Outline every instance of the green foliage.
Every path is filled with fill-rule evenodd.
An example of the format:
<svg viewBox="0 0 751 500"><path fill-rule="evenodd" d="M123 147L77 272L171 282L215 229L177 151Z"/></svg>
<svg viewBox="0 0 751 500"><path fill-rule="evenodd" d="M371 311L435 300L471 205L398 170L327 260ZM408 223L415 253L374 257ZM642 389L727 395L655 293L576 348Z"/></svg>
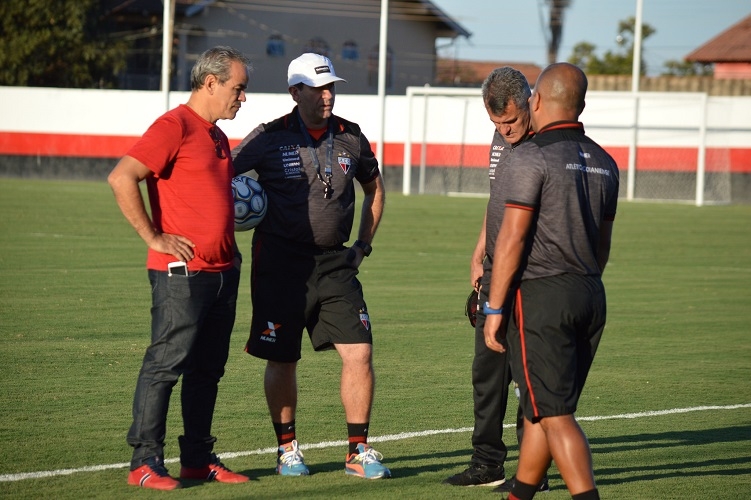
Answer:
<svg viewBox="0 0 751 500"><path fill-rule="evenodd" d="M243 353L250 319L248 258L244 267L236 325L214 419L217 451L228 466L255 479L243 485L193 483L166 496L125 485L130 450L125 441L136 377L149 339L149 288L144 266L146 247L123 218L106 183L0 179L0 403L0 476L94 466L90 471L0 482L0 498L210 498L215 499L272 498L500 498L488 488L457 488L440 484L444 478L463 469L470 461L472 410L470 370L474 346L473 333L462 311L469 288L469 259L478 235L486 203L484 199L389 194L383 222L360 274L374 327L377 385L371 430L372 441L395 476L391 481L363 481L343 473L346 428L339 398L339 358L334 352L314 353L305 339L298 377L300 392L297 429L302 445L323 444L303 451L313 475L307 478L284 478L273 475L275 441L262 391L264 363ZM616 220L612 253L605 275L608 298L608 324L577 413L592 446L596 476L602 498L673 499L677 498L746 498L751 485L749 454L751 443L751 343L748 338L751 297L751 206L702 207L621 202ZM177 474L177 437L182 431L178 385L172 399L167 432L168 469ZM515 472L518 450L512 428L517 403L511 394L505 434L509 448L507 474ZM556 468L552 468L549 500L570 499ZM252 232L237 233L239 247L248 257ZM438 430L432 435L383 438L391 434ZM637 414L692 407L687 413Z"/></svg>
<svg viewBox="0 0 751 500"><path fill-rule="evenodd" d="M628 19L619 21L618 32L616 40L619 45L633 50L635 38L636 25L636 21L634 17L629 17ZM648 24L644 23L642 26L642 41L644 41L656 32L656 30Z"/></svg>
<svg viewBox="0 0 751 500"><path fill-rule="evenodd" d="M125 67L126 42L109 40L107 33L107 24L102 13L101 2L94 0L28 0L24 2L14 1L0 1L0 85L13 86L35 86L81 88L112 88L116 83L117 73Z"/></svg>
<svg viewBox="0 0 751 500"><path fill-rule="evenodd" d="M664 69L663 76L711 76L713 73L713 68L711 64L696 63L688 61L683 61L669 60L664 63Z"/></svg>
<svg viewBox="0 0 751 500"><path fill-rule="evenodd" d="M631 17L619 23L616 41L621 48L619 52L606 51L601 59L596 54L596 46L588 42L579 42L574 47L568 62L577 65L588 74L615 75L632 74L635 33L635 18ZM648 24L642 24L642 42L657 31ZM646 67L642 61L640 69L641 74L646 74Z"/></svg>

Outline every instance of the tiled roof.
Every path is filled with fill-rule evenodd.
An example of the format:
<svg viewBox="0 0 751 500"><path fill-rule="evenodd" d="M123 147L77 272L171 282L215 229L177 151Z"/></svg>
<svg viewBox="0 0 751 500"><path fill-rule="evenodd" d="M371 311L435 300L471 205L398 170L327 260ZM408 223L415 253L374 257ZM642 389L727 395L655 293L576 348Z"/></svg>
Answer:
<svg viewBox="0 0 751 500"><path fill-rule="evenodd" d="M487 61L456 60L450 59L437 59L436 77L437 83L459 86L480 86L484 80L493 69L505 66L510 66L522 72L527 79L530 85L534 85L543 68L531 63Z"/></svg>
<svg viewBox="0 0 751 500"><path fill-rule="evenodd" d="M703 45L694 50L685 57L686 61L704 63L731 62L735 63L751 62L751 14L749 16L724 31Z"/></svg>

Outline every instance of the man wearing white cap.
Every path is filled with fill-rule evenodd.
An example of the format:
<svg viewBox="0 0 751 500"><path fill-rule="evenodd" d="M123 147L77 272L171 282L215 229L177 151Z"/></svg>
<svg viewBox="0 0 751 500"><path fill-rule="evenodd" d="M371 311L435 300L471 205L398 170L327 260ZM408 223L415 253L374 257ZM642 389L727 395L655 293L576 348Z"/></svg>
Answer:
<svg viewBox="0 0 751 500"><path fill-rule="evenodd" d="M268 405L278 444L277 474L297 476L310 474L296 440L295 423L297 400L296 366L301 356L302 333L306 328L315 351L336 349L342 359L341 394L347 424L349 448L345 461L346 474L371 479L391 477L390 470L381 464L382 456L367 443L375 380L372 362L372 335L370 318L357 275L360 264L372 252L371 244L382 215L385 198L383 179L370 144L357 125L333 114L336 82L344 80L336 75L331 60L321 55L307 52L291 62L288 71L289 92L297 105L289 114L257 127L232 151L236 174L254 170L268 197L268 212L254 232L252 245L251 292L253 315L246 352L267 361L264 385ZM357 239L351 247L345 246L352 232L355 209L355 179L361 184L364 193Z"/></svg>

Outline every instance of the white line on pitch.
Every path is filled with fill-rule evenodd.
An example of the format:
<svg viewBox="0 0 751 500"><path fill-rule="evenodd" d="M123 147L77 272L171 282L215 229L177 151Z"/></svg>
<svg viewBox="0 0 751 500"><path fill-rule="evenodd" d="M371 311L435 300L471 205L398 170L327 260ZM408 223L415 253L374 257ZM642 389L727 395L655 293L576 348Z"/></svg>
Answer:
<svg viewBox="0 0 751 500"><path fill-rule="evenodd" d="M621 419L631 419L703 411L730 410L746 408L751 408L751 403L720 406L704 406L632 413L604 416L576 417L579 422L586 422ZM0 482L17 481L27 479L34 479L73 474L83 472L91 472L125 468L130 466L129 462L122 463L88 466L77 468L0 475ZM369 437L368 442L387 442L434 435L459 433L472 431L472 427L420 431ZM253 455L272 454L278 449L274 447L240 452L220 452L221 458L234 458ZM340 441L328 441L299 446L302 449L320 449L346 445L348 441L342 440ZM165 459L165 463L173 463L178 462L178 458ZM504 428L515 427L515 424L504 424Z"/></svg>

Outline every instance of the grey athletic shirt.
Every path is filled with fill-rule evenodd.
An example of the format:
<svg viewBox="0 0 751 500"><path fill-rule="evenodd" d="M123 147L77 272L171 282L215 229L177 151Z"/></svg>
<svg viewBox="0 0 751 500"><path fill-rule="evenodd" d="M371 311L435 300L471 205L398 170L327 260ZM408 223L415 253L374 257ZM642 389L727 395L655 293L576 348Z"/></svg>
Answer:
<svg viewBox="0 0 751 500"><path fill-rule="evenodd" d="M331 160L331 184L333 191L330 198L324 198L325 183L318 179L315 166L295 108L291 113L255 128L232 152L236 174L254 170L268 197L268 212L255 231L270 234L299 243L325 248L336 247L348 241L353 226L355 195L354 180L367 185L379 176L378 163L367 139L362 133L358 125L336 116L330 117L333 133L333 148ZM311 138L313 147L318 158L321 173L324 174L327 160L327 132L318 140Z"/></svg>
<svg viewBox="0 0 751 500"><path fill-rule="evenodd" d="M615 161L605 150L584 134L583 125L578 122L556 122L546 127L516 149L501 180L509 187L505 203L506 207L522 208L535 211L535 218L527 261L522 276L522 280L572 273L600 276L596 253L602 221L615 219L619 186L619 172Z"/></svg>
<svg viewBox="0 0 751 500"><path fill-rule="evenodd" d="M485 249L487 257L486 262L489 269L492 264L492 260L499 231L501 226L505 204L508 194L506 183L502 179L503 174L514 154L515 148L534 135L531 131L523 140L512 146L503 137L496 129L494 134L490 151L489 168L488 173L490 184L490 196L487 207L486 228L486 242Z"/></svg>

